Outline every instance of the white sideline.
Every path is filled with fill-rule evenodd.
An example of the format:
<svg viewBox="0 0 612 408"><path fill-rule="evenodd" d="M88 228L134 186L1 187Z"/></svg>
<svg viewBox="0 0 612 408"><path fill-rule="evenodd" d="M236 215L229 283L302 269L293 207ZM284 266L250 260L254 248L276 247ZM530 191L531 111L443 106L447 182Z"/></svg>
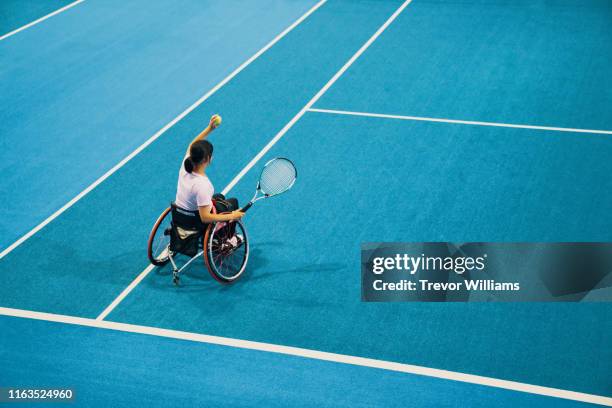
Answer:
<svg viewBox="0 0 612 408"><path fill-rule="evenodd" d="M77 202L127 163L163 134L170 128L182 119L201 104L233 78L257 58L265 52L292 30L317 9L328 0L321 0L308 11L242 64L184 111L167 124L131 153L58 210L0 253L0 260L25 241L35 234Z"/></svg>
<svg viewBox="0 0 612 408"><path fill-rule="evenodd" d="M598 134L612 134L611 130L599 130L572 128L554 127L531 125L512 124L493 122L470 121L464 120L447 119L423 117L388 114L373 113L353 111L336 110L326 109L312 108L308 111L314 112L331 114L357 116L405 120L447 123L486 126L529 129L551 131Z"/></svg>
<svg viewBox="0 0 612 408"><path fill-rule="evenodd" d="M78 0L65 6L38 19L31 22L4 35L0 36L0 41L1 41L16 34L45 20L71 8L81 3L86 0Z"/></svg>
<svg viewBox="0 0 612 408"><path fill-rule="evenodd" d="M271 140L238 174L222 191L225 196L235 185L261 158L305 113L333 84L354 62L378 37L391 23L412 0L406 0L389 18L368 40L340 69L317 93ZM97 320L103 320L137 285L154 268L150 265L139 274L135 281L130 284L97 318Z"/></svg>
<svg viewBox="0 0 612 408"><path fill-rule="evenodd" d="M320 351L223 337L166 329L78 317L0 307L0 315L77 325L164 337L252 350L268 352L339 363L387 370L442 379L486 386L526 393L609 406L612 406L612 398L602 396L523 383L426 367Z"/></svg>

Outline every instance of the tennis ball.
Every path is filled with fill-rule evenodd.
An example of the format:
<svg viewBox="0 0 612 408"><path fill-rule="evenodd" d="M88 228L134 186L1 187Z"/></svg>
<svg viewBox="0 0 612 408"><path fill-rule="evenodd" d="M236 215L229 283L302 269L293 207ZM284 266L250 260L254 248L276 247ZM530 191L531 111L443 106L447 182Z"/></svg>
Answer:
<svg viewBox="0 0 612 408"><path fill-rule="evenodd" d="M221 124L222 120L221 116L217 114L216 114L214 115L213 116L213 122L215 127L217 127Z"/></svg>

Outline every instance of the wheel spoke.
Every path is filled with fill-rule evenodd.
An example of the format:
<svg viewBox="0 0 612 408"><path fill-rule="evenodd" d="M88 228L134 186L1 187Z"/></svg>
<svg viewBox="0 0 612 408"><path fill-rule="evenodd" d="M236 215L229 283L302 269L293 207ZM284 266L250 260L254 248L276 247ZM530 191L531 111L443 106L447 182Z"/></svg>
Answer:
<svg viewBox="0 0 612 408"><path fill-rule="evenodd" d="M160 260L164 259L168 257L170 251L169 249L169 245L165 245L167 246L162 250L160 254L156 256L156 259Z"/></svg>

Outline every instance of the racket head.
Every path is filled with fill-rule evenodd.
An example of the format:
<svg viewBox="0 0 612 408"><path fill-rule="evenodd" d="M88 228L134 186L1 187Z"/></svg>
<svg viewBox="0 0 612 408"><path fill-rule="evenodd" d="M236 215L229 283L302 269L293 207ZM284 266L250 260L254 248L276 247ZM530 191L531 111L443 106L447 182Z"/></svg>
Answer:
<svg viewBox="0 0 612 408"><path fill-rule="evenodd" d="M271 160L266 163L260 174L258 185L258 189L266 196L272 196L280 194L290 189L294 184L297 178L297 170L292 161L286 158L279 157Z"/></svg>

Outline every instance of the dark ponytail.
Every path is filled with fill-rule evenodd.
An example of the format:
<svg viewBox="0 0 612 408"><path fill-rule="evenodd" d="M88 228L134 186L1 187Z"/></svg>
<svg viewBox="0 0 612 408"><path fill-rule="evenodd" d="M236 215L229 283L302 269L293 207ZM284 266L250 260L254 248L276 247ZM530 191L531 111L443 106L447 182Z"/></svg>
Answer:
<svg viewBox="0 0 612 408"><path fill-rule="evenodd" d="M184 168L188 173L192 173L196 165L209 161L212 156L213 152L213 145L209 142L205 140L201 140L194 143L190 146L189 156L185 159L184 164Z"/></svg>
<svg viewBox="0 0 612 408"><path fill-rule="evenodd" d="M194 167L193 161L192 160L190 156L189 156L185 159L184 163L184 167L187 172L190 173L193 171Z"/></svg>

